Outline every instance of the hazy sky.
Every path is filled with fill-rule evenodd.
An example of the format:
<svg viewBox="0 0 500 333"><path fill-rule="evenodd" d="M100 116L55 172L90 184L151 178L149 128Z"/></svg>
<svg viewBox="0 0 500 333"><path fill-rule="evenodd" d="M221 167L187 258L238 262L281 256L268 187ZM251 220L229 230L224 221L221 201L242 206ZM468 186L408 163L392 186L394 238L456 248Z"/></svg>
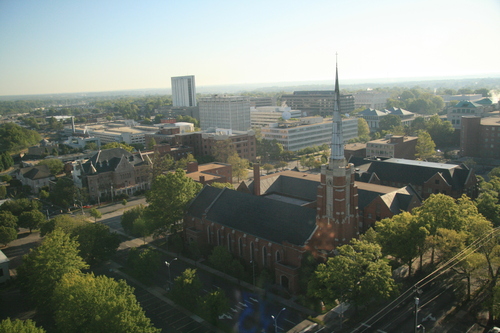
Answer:
<svg viewBox="0 0 500 333"><path fill-rule="evenodd" d="M242 83L258 83L333 79L335 68L335 53L338 52L340 79L359 79L469 75L500 74L500 0L362 0L296 1L254 0L250 1L140 0L131 1L119 0L43 0L0 0L0 95L76 92L148 88L170 88L170 76L195 75L197 86Z"/></svg>

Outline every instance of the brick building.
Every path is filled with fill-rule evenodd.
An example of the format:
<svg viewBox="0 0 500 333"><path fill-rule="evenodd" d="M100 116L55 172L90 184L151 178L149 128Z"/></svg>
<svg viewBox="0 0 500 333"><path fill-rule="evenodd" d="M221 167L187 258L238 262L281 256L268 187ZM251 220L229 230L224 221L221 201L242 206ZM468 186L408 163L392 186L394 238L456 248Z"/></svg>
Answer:
<svg viewBox="0 0 500 333"><path fill-rule="evenodd" d="M433 193L442 193L450 196L454 198L459 198L463 193L474 199L478 194L478 182L473 169L469 169L466 165L447 164L419 161L392 158L385 160L378 160L372 161L366 172L362 173L359 177L359 181L363 182L395 187L401 187L411 184L418 194L424 199L428 198Z"/></svg>
<svg viewBox="0 0 500 333"><path fill-rule="evenodd" d="M221 163L217 162L198 165L198 162L190 162L187 166L186 176L204 185L211 184L216 182L223 183L232 183L232 166L229 164Z"/></svg>
<svg viewBox="0 0 500 333"><path fill-rule="evenodd" d="M121 148L114 148L99 151L86 162L81 165L82 184L88 188L90 198L96 200L99 198L111 198L121 194L133 195L136 191L149 189L151 180L151 169L152 165L151 161L147 155L140 153L133 154Z"/></svg>
<svg viewBox="0 0 500 333"><path fill-rule="evenodd" d="M489 117L485 118L468 116L470 117L462 117L462 122L460 142L461 154L462 156L500 159L500 117Z"/></svg>
<svg viewBox="0 0 500 333"><path fill-rule="evenodd" d="M366 147L366 157L400 158L409 159L415 159L416 150L416 146L418 137L412 136L401 136L387 135L384 139L380 139L374 140L367 142Z"/></svg>

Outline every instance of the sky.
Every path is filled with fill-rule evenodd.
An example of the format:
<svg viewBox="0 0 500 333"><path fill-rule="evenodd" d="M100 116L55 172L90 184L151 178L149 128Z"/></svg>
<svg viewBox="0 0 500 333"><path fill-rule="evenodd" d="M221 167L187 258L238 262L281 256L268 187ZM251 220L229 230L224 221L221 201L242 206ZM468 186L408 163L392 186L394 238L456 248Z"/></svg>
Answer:
<svg viewBox="0 0 500 333"><path fill-rule="evenodd" d="M487 77L500 74L500 0L326 0L306 1L254 0L250 1L196 0L84 0L0 0L0 95L13 95L108 91L131 89L170 88L171 76L196 75L196 86L332 80L335 74L335 59L338 52L339 80L466 76Z"/></svg>

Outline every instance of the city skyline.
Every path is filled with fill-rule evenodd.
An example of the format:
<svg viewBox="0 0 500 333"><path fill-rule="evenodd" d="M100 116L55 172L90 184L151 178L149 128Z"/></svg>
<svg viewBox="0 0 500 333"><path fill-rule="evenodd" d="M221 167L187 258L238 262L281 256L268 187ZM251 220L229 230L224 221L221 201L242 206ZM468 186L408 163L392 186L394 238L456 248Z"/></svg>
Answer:
<svg viewBox="0 0 500 333"><path fill-rule="evenodd" d="M112 0L104 2L53 1L49 2L25 1L0 1L0 95L16 95L159 88L170 88L170 77L195 74L197 86L333 80L335 69L335 52L339 54L340 74L344 80L360 80L462 76L493 77L500 74L500 48L495 41L495 33L500 31L500 1L482 0L474 2L444 0L399 2L394 0L371 1L359 0L346 3L339 1L316 1L312 3L293 3L285 1L258 1L237 3L225 1L195 1L181 2L150 0L136 3Z"/></svg>

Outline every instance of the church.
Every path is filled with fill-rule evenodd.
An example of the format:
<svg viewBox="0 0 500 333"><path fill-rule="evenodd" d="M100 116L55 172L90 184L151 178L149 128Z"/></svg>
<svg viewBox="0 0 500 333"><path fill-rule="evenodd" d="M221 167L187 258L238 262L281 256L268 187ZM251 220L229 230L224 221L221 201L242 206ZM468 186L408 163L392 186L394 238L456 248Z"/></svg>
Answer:
<svg viewBox="0 0 500 333"><path fill-rule="evenodd" d="M338 69L336 69L335 97L330 158L328 164L323 165L319 175L294 171L288 171L261 177L258 163L254 165L254 179L249 182L243 182L237 190L221 189L205 186L189 205L184 220L184 235L187 242L201 245L224 246L234 255L260 270L265 268L274 274L276 284L296 294L299 290L299 271L304 253L309 252L319 260L324 260L333 255L336 248L349 242L372 225L363 224L363 212L372 205L379 214L378 219L393 216L403 210L409 210L421 204L420 196L409 185L401 189L373 184L363 184L355 182L354 166L346 161L344 154L344 144L339 99Z"/></svg>

